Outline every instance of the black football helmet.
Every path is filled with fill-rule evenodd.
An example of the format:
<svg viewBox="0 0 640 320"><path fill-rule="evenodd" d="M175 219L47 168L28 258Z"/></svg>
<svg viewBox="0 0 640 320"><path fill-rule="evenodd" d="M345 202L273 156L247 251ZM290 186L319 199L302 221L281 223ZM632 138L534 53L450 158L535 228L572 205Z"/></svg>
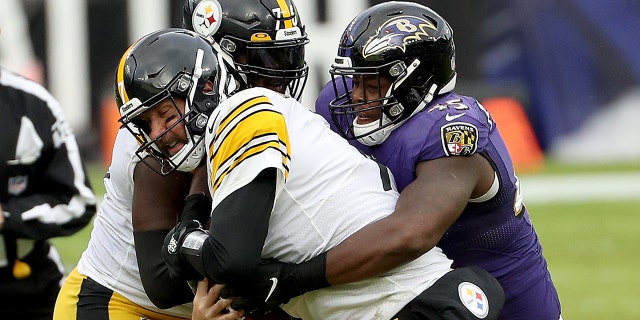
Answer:
<svg viewBox="0 0 640 320"><path fill-rule="evenodd" d="M183 8L183 27L194 31L211 40L214 46L218 45L230 56L239 72L245 75L245 81L252 86L267 87L289 95L299 100L307 80L308 68L304 58L306 45L309 41L307 34L292 0L185 0Z"/></svg>
<svg viewBox="0 0 640 320"><path fill-rule="evenodd" d="M170 28L157 31L143 37L132 45L123 55L116 70L115 95L121 117L118 121L136 137L141 145L135 154L141 159L155 159L161 164L159 173L166 174L174 170L187 171L194 170L206 153L204 147L204 131L210 114L218 104L236 89L241 88L241 84L230 75L215 53L209 42L194 32L183 29ZM139 116L165 99L171 99L182 117L153 140L149 135L150 129L147 123L139 119ZM160 138L177 125L185 125L188 141L182 149L172 156L164 153L157 144ZM186 99L184 112L176 105L176 96ZM202 92L208 80L213 84L213 91ZM147 154L153 157L146 158Z"/></svg>
<svg viewBox="0 0 640 320"><path fill-rule="evenodd" d="M357 139L365 145L376 145L382 143L396 127L414 114L424 109L434 96L453 90L456 78L455 65L455 49L452 30L445 20L430 8L416 3L391 1L373 6L359 14L351 21L341 37L337 56L330 69L335 93L337 98L331 102L329 107L332 117L341 134L348 139ZM376 78L383 77L391 82L389 90L380 93L379 98L372 100L365 96L363 101L354 101L351 89L346 92L342 88L351 88L350 79ZM358 113L377 109L381 111L381 119L362 125L356 122Z"/></svg>

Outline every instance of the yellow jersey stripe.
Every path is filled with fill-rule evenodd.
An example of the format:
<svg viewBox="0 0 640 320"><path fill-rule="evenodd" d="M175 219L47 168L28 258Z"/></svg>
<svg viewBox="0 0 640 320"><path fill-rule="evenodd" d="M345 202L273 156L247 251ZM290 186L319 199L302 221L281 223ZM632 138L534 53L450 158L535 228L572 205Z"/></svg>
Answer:
<svg viewBox="0 0 640 320"><path fill-rule="evenodd" d="M282 157L282 167L285 172L285 179L288 174L288 164L290 160L289 138L284 117L281 113L274 110L269 100L264 95L246 101L240 104L225 117L221 121L209 146L209 160L212 169L211 174L212 188L214 193L225 177L244 161L270 149L278 150Z"/></svg>
<svg viewBox="0 0 640 320"><path fill-rule="evenodd" d="M216 132L216 137L220 136L221 132L226 129L230 122L232 122L238 115L242 113L248 109L254 107L259 104L266 103L270 104L269 99L265 96L259 96L248 100L242 103L231 112L227 116L222 119L217 131Z"/></svg>
<svg viewBox="0 0 640 320"><path fill-rule="evenodd" d="M213 180L212 187L213 193L217 190L220 185L225 177L235 168L241 163L247 159L252 157L258 155L268 149L274 149L279 151L282 155L283 162L282 162L285 173L285 180L288 175L289 169L286 163L288 163L289 157L287 154L282 153L282 149L280 143L273 141L269 141L269 142L259 145L250 148L243 152L241 156L233 159L232 163L230 163L228 168L222 172L212 173L211 179Z"/></svg>

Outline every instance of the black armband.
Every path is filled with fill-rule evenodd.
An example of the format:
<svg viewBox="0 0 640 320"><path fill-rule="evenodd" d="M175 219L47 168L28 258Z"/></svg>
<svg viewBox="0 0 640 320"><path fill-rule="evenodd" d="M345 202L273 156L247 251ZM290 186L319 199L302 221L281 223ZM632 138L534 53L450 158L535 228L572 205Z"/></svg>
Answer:
<svg viewBox="0 0 640 320"><path fill-rule="evenodd" d="M184 281L177 281L171 277L162 256L158 254L161 248L163 240L168 230L152 230L150 231L134 231L134 239L139 271L143 287L147 295L154 305L161 309L165 309L193 301L193 293L189 287Z"/></svg>
<svg viewBox="0 0 640 320"><path fill-rule="evenodd" d="M294 265L290 272L290 273L294 278L295 290L300 295L304 294L304 293L320 289L330 286L326 277L326 261L327 253L325 252L307 261Z"/></svg>
<svg viewBox="0 0 640 320"><path fill-rule="evenodd" d="M206 222L210 219L211 207L212 202L205 194L201 193L195 193L197 194L192 194L186 197L181 217L181 220L195 220L199 221L202 225L206 225Z"/></svg>

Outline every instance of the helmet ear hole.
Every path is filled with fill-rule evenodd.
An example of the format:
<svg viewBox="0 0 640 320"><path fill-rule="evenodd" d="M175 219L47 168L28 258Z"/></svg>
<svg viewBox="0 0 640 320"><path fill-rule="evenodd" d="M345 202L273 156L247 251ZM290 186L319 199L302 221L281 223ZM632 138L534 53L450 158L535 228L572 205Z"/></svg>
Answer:
<svg viewBox="0 0 640 320"><path fill-rule="evenodd" d="M203 93L207 94L211 93L214 89L214 87L213 83L209 80L207 80L204 85L203 92Z"/></svg>

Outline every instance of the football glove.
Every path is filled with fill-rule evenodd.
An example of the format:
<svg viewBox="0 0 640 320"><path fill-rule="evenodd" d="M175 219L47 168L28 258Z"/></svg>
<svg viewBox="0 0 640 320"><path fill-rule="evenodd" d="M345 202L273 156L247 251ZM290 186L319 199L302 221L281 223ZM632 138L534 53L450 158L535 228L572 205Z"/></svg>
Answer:
<svg viewBox="0 0 640 320"><path fill-rule="evenodd" d="M178 280L199 280L203 278L201 274L197 272L195 268L190 265L183 255L184 254L198 255L204 241L209 233L203 229L200 223L196 220L184 220L179 222L176 226L169 231L165 238L162 249L162 256L168 268L171 278Z"/></svg>
<svg viewBox="0 0 640 320"><path fill-rule="evenodd" d="M291 298L301 295L307 292L330 286L325 277L326 261L326 252L302 264L291 264L272 259L263 259L253 279L252 284L242 287L226 286L221 294L222 298L236 297L235 301L231 303L231 307L236 310L243 309L248 315L262 316L270 313L281 305L289 302Z"/></svg>
<svg viewBox="0 0 640 320"><path fill-rule="evenodd" d="M211 207L211 201L205 194L201 193L195 193L197 194L192 194L186 197L184 203L184 207L182 213L181 220L197 220L202 225L206 225L206 224L210 217Z"/></svg>

